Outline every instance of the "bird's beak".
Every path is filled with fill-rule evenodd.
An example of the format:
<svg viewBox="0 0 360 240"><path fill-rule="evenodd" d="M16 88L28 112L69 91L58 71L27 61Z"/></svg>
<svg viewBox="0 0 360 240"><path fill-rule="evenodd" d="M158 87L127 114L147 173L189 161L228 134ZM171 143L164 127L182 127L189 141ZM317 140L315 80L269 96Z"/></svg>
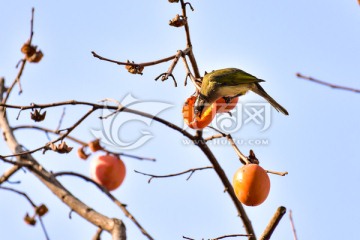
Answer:
<svg viewBox="0 0 360 240"><path fill-rule="evenodd" d="M203 112L205 104L204 106L204 99L201 99L198 97L195 102L194 107L194 112L195 116L200 118Z"/></svg>
<svg viewBox="0 0 360 240"><path fill-rule="evenodd" d="M194 107L194 111L195 117L201 117L201 115L204 109L204 100L199 98L200 97L198 97L195 102Z"/></svg>

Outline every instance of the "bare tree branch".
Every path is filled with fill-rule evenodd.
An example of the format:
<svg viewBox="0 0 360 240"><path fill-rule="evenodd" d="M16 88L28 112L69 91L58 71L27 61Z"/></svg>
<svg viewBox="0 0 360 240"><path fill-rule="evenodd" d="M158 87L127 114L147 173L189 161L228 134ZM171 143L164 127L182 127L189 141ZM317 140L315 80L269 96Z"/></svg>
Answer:
<svg viewBox="0 0 360 240"><path fill-rule="evenodd" d="M146 176L150 176L148 183L150 183L152 179L157 178L165 178L177 176L182 175L187 173L191 173L190 174L186 180L189 180L195 171L197 171L207 169L213 169L213 167L211 166L206 166L208 167L195 168L189 169L185 171L177 173L165 175L156 175L145 173L135 170L133 171L135 172Z"/></svg>
<svg viewBox="0 0 360 240"><path fill-rule="evenodd" d="M148 118L152 119L167 126L168 127L182 134L194 142L200 148L210 161L219 177L224 185L225 188L233 202L237 210L239 215L244 223L247 234L252 235L249 239L255 239L255 234L250 221L242 205L238 200L233 190L232 186L223 170L213 154L206 144L205 140L199 135L194 136L189 133L176 125L156 116L150 114L135 110L124 107L122 107L121 110L122 111L139 115ZM46 108L58 106L69 105L84 105L91 106L95 109L107 108L108 109L118 110L118 106L108 106L86 102L71 100L73 101L69 101L47 104L34 104L30 106L18 106L5 104L0 104L0 106L5 106L8 108L26 109L30 109L35 107L40 108Z"/></svg>
<svg viewBox="0 0 360 240"><path fill-rule="evenodd" d="M190 32L189 28L188 21L186 21L184 26L186 35L186 42L187 48L190 48L190 52L186 55L188 55L194 72L195 78L200 78L200 73L198 67L193 51L193 49L190 36ZM181 3L182 13L183 18L187 20L187 18L186 3L183 1L185 0L180 0ZM191 7L192 9L192 6Z"/></svg>
<svg viewBox="0 0 360 240"><path fill-rule="evenodd" d="M46 133L50 133L62 136L66 135L61 133L57 130L54 130L43 127L42 127L35 125L18 125L20 126L12 127L13 132L14 131L21 129L31 129L38 130L42 131ZM130 154L119 152L115 152L104 149L101 151L115 155L127 157L136 159L141 160L156 161L156 159L154 158L148 157L144 157ZM72 136L68 135L64 137L83 146L86 146L88 143ZM0 179L0 185L1 183L1 177Z"/></svg>
<svg viewBox="0 0 360 240"><path fill-rule="evenodd" d="M46 240L50 240L49 236L44 224L41 216L38 216L41 226L42 229L44 233Z"/></svg>
<svg viewBox="0 0 360 240"><path fill-rule="evenodd" d="M100 238L102 231L103 233L103 229L102 228L98 228L95 234L92 239L93 240L101 240L101 236Z"/></svg>
<svg viewBox="0 0 360 240"><path fill-rule="evenodd" d="M211 240L216 240L228 238L239 237L249 237L252 235L244 234L228 234L230 235L225 235L218 237L210 239Z"/></svg>
<svg viewBox="0 0 360 240"><path fill-rule="evenodd" d="M56 139L46 144L45 145L32 150L27 151L23 151L13 154L4 156L0 156L1 157L5 158L18 156L23 155L31 154L41 150L45 150L46 151L49 145L49 144L53 144L57 142L62 141L83 121L95 111L97 110L93 108L92 108L83 116L70 127L62 130L58 130L58 132L62 131L66 131L66 133L62 135L61 135Z"/></svg>
<svg viewBox="0 0 360 240"><path fill-rule="evenodd" d="M133 222L148 239L153 240L151 236L140 224L131 213L127 210L126 205L122 203L109 192L106 188L95 182L95 181L88 177L78 173L70 172L59 172L57 173L53 173L53 177L64 176L73 176L78 177L84 180L92 183L97 187L115 203L122 210L126 217L130 218Z"/></svg>
<svg viewBox="0 0 360 240"><path fill-rule="evenodd" d="M115 219L111 219L99 213L86 205L74 196L65 188L42 166L30 155L22 155L17 157L17 161L22 162L31 162L32 166L26 167L61 200L73 210L85 219L93 224L102 228L110 232L113 236L113 240L126 240L126 236L125 227L121 221ZM24 151L23 149L14 136L12 130L4 113L4 108L0 108L0 127L3 131L6 137L8 146L11 151L16 155ZM2 100L4 89L4 84L3 79L0 82L0 100Z"/></svg>
<svg viewBox="0 0 360 240"><path fill-rule="evenodd" d="M4 173L3 174L0 178L0 185L4 182L8 181L9 178L18 171L21 167L22 166L16 165L15 165L11 167Z"/></svg>
<svg viewBox="0 0 360 240"><path fill-rule="evenodd" d="M207 126L210 128L221 134L224 138L225 136L235 151L239 158L239 159L244 165L247 164L251 163L247 157L242 153L235 143L231 135L230 134L226 134L217 129L210 126ZM220 138L220 136L218 135L214 136L213 136L207 139L207 141L217 138Z"/></svg>
<svg viewBox="0 0 360 240"><path fill-rule="evenodd" d="M299 78L301 78L307 80L323 85L333 88L338 89L350 91L357 93L360 93L360 89L357 89L349 87L337 85L330 83L319 80L309 76L305 76L300 73L298 73L295 75Z"/></svg>
<svg viewBox="0 0 360 240"><path fill-rule="evenodd" d="M196 139L194 142L203 152L207 157L211 163L213 165L214 169L222 182L225 188L234 204L243 223L247 234L252 236L247 237L250 240L256 240L255 232L254 231L251 222L246 213L242 205L237 198L233 189L233 188L224 171L221 167L217 160L203 138L199 139Z"/></svg>
<svg viewBox="0 0 360 240"><path fill-rule="evenodd" d="M23 197L27 199L27 200L32 206L32 207L36 209L37 207L37 206L26 193L13 189L14 188L4 187L0 186L0 190L1 189L13 192L23 196ZM42 220L42 216L38 215L39 220L41 224L41 227L47 240L49 240L49 237L46 229L44 224Z"/></svg>
<svg viewBox="0 0 360 240"><path fill-rule="evenodd" d="M266 240L270 239L270 238L277 226L283 216L286 212L286 208L282 206L280 206L275 213L267 226L265 230L259 239L262 240Z"/></svg>
<svg viewBox="0 0 360 240"><path fill-rule="evenodd" d="M1 189L13 192L18 194L21 195L26 198L28 202L32 205L32 207L36 208L36 205L26 193L13 189L14 188L4 187L0 186L0 190Z"/></svg>
<svg viewBox="0 0 360 240"><path fill-rule="evenodd" d="M289 213L289 217L292 230L294 238L294 240L297 240L298 239L297 236L294 222L292 216L292 210L290 210Z"/></svg>
<svg viewBox="0 0 360 240"><path fill-rule="evenodd" d="M274 175L284 176L288 174L288 172L279 172L270 170L266 170L267 173L276 174Z"/></svg>
<svg viewBox="0 0 360 240"><path fill-rule="evenodd" d="M12 90L16 84L17 82L19 86L19 95L22 91L21 85L20 83L20 79L24 70L26 63L27 62L25 58L21 60L20 61L20 68L18 73L15 79L11 85L6 91L6 95L4 99L3 98L2 103L6 103L9 97ZM32 9L32 13L30 23L30 30L29 45L31 45L32 40L34 33L33 29L34 23L34 13L35 9L33 7Z"/></svg>
<svg viewBox="0 0 360 240"><path fill-rule="evenodd" d="M124 62L118 61L103 57L97 54L97 53L93 51L91 52L93 56L93 57L97 58L101 60L114 63L120 65L140 66L142 66L143 67L156 65L158 64L169 61L175 58L176 56L177 55L173 55L169 57L164 58L159 60L148 62L140 63L136 63Z"/></svg>

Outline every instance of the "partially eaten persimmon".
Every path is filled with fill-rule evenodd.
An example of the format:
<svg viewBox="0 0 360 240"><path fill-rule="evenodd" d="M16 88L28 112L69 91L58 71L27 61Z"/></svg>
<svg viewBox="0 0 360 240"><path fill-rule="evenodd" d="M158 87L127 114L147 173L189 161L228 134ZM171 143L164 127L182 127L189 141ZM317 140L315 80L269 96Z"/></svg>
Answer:
<svg viewBox="0 0 360 240"><path fill-rule="evenodd" d="M194 105L196 100L196 96L190 96L186 101L183 106L182 112L184 120L184 121L190 128L195 129L202 129L209 125L215 116L216 112L216 103L213 103L212 106L205 108L205 112L204 110L200 117L195 115L194 112Z"/></svg>
<svg viewBox="0 0 360 240"><path fill-rule="evenodd" d="M230 103L229 101L228 104L224 98L220 98L216 101L217 107L216 109L217 113L226 113L230 111L235 108L239 98L237 97L230 99Z"/></svg>

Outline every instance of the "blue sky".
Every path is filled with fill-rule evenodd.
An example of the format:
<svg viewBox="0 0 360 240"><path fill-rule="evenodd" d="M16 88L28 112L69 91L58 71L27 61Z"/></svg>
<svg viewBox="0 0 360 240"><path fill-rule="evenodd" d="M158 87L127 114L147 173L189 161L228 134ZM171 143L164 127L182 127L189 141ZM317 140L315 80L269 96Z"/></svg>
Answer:
<svg viewBox="0 0 360 240"><path fill-rule="evenodd" d="M290 112L289 117L272 111L270 128L262 133L256 124L243 125L233 137L237 139L266 139L269 143L257 145L245 144L238 146L245 154L252 148L265 169L290 172L286 177L271 175L271 190L268 199L257 208L245 207L258 237L279 205L292 210L299 239L356 239L360 214L359 170L359 94L333 89L296 78L297 71L336 84L359 88L360 63L360 13L357 1L257 1L211 1L192 1L195 12L188 12L193 48L201 72L228 67L240 68L267 81L261 86ZM74 99L95 102L105 98L122 99L128 94L144 101L164 102L173 106L158 115L183 127L181 109L184 100L195 91L190 84L185 88L182 83L186 73L181 62L174 71L179 86L175 89L171 81L155 82L154 78L168 69L170 62L144 69L144 76L128 74L124 68L94 59L90 52L95 51L104 56L122 61L131 60L138 62L152 61L175 54L177 50L185 47L184 29L168 27L168 21L181 11L179 6L165 1L143 1L71 2L15 1L0 2L0 75L5 77L8 84L16 75L15 65L22 56L19 49L28 38L31 7L35 7L35 35L33 41L45 54L40 64L27 64L22 79L23 94L19 96L15 90L10 99L12 104L47 103ZM223 193L221 182L211 170L198 172L187 182L185 176L166 179L156 179L149 185L146 177L136 174L133 170L156 174L166 174L209 165L208 161L196 147L184 144L183 136L157 123L146 126L139 122L129 126L122 134L128 139L139 134L138 129L150 131L154 137L143 146L127 153L157 158L156 163L124 158L127 169L127 176L122 186L114 192L155 239L182 239L183 235L198 239L245 232L228 195ZM44 220L51 239L90 239L97 229L73 213L72 220L68 218L69 209L55 197L36 179L29 173L18 172L11 180L22 180L20 185L7 185L26 192L37 204L46 203L51 210ZM22 219L26 212L32 212L31 206L21 197L1 190L0 228L3 239L44 239L40 226L32 227L25 225ZM82 200L94 208L110 216L123 219L126 224L128 239L146 239L128 218L97 189L82 180L64 176L60 181ZM61 156L49 152L44 155L38 153L34 156L48 169L54 171L74 171L89 175L89 162L78 159L75 152ZM230 179L240 165L233 150L226 145L211 145L214 153ZM48 141L43 133L28 130L16 133L18 137L29 150L42 145ZM73 134L86 142L92 139L91 129L100 128L99 112L85 121ZM287 214L274 232L273 239L293 239ZM69 126L88 109L80 106L67 107L63 127ZM63 108L48 110L46 121L39 125L56 128ZM12 124L32 124L27 112L16 122L17 111L11 111L8 116ZM251 93L242 98L242 104L264 101ZM1 154L9 151L2 140L0 144ZM0 172L5 171L10 165L0 164ZM104 239L110 239L109 235L104 234Z"/></svg>

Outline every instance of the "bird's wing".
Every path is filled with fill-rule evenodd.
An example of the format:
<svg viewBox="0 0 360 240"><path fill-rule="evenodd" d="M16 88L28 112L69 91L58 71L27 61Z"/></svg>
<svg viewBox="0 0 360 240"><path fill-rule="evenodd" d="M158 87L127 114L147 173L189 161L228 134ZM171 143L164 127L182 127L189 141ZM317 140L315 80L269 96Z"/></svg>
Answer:
<svg viewBox="0 0 360 240"><path fill-rule="evenodd" d="M222 69L214 71L210 73L208 78L209 82L213 82L220 85L233 86L235 86L241 84L245 84L263 82L264 80L259 79L252 75L242 70L234 68L225 68L227 69Z"/></svg>

